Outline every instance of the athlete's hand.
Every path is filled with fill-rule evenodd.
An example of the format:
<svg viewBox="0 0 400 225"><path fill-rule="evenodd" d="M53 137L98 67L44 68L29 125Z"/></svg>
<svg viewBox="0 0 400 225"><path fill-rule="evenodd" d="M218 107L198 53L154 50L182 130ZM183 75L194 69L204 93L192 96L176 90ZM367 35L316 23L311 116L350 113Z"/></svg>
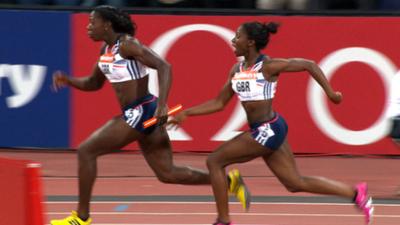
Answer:
<svg viewBox="0 0 400 225"><path fill-rule="evenodd" d="M172 129L176 130L182 122L186 120L188 116L187 117L186 111L182 111L172 118L167 122L168 128L168 129Z"/></svg>
<svg viewBox="0 0 400 225"><path fill-rule="evenodd" d="M328 96L331 101L336 104L338 104L342 101L343 97L341 92L335 92L333 93Z"/></svg>
<svg viewBox="0 0 400 225"><path fill-rule="evenodd" d="M60 89L65 87L65 86L69 85L69 77L64 73L60 71L56 71L53 75L53 84L52 86L54 91L56 92Z"/></svg>
<svg viewBox="0 0 400 225"><path fill-rule="evenodd" d="M167 123L168 117L168 109L167 105L163 104L165 105L158 105L154 115L157 119L157 125L160 126L165 125Z"/></svg>

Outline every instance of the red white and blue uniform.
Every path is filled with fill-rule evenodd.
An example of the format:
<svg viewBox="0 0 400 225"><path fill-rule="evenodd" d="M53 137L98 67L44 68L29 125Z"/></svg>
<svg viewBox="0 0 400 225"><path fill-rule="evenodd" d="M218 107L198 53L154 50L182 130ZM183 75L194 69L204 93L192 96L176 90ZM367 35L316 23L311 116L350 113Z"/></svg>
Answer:
<svg viewBox="0 0 400 225"><path fill-rule="evenodd" d="M120 41L118 40L116 44L111 47L107 45L104 49L104 51L100 57L98 64L99 68L111 83L115 83L127 81L132 80L137 80L143 78L149 74L148 68L135 59L126 59L122 57L119 53L119 49Z"/></svg>
<svg viewBox="0 0 400 225"><path fill-rule="evenodd" d="M119 53L120 40L113 46L105 46L104 50L98 62L99 68L111 83L117 83L140 79L148 76L149 72L147 67L134 59L124 59ZM136 100L122 109L124 118L128 125L140 132L146 133L150 133L154 130L155 126L150 127L146 129L143 126L143 122L153 117L157 106L157 97L150 94Z"/></svg>
<svg viewBox="0 0 400 225"><path fill-rule="evenodd" d="M266 80L262 72L263 63L266 56L262 55L256 60L256 63L250 69L244 69L244 62L240 63L238 71L233 76L231 80L232 88L237 95L240 101L261 101L273 99L276 93L277 81L270 81ZM288 131L288 127L284 119L276 112L275 115L271 120L252 124L250 124L251 134L255 141L268 148L274 150L278 149L284 141Z"/></svg>

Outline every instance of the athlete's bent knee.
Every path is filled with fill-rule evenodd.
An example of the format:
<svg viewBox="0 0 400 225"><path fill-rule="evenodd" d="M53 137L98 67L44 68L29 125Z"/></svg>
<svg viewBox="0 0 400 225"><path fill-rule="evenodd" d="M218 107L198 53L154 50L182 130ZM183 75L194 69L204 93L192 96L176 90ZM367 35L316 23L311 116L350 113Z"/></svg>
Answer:
<svg viewBox="0 0 400 225"><path fill-rule="evenodd" d="M210 154L207 159L206 162L207 168L210 170L217 168L219 168L223 167L223 166L218 157L213 154Z"/></svg>
<svg viewBox="0 0 400 225"><path fill-rule="evenodd" d="M161 175L157 175L158 180L163 183L170 184L171 184L175 183L173 178L169 176Z"/></svg>
<svg viewBox="0 0 400 225"><path fill-rule="evenodd" d="M302 178L300 181L296 182L287 183L283 183L285 187L289 192L293 193L300 192L301 192L305 189L302 186Z"/></svg>
<svg viewBox="0 0 400 225"><path fill-rule="evenodd" d="M78 147L77 151L78 155L78 159L81 160L87 161L88 160L95 159L96 157L96 156L88 145L84 143L83 143Z"/></svg>
<svg viewBox="0 0 400 225"><path fill-rule="evenodd" d="M288 191L292 193L301 192L302 190L302 189L295 186L286 186L285 184L285 187Z"/></svg>
<svg viewBox="0 0 400 225"><path fill-rule="evenodd" d="M157 177L159 181L163 183L172 184L179 183L179 179L178 178L174 172L173 169L171 169L167 171L158 171L156 174Z"/></svg>

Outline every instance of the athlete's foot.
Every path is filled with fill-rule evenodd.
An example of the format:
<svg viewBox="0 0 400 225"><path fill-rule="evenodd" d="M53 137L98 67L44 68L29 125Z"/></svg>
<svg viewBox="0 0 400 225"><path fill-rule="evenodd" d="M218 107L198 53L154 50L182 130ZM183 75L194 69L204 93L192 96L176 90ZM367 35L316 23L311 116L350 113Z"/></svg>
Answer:
<svg viewBox="0 0 400 225"><path fill-rule="evenodd" d="M373 214L374 208L372 205L372 198L368 196L368 191L367 184L365 183L360 183L356 185L357 196L356 194L355 202L360 210L364 213L365 217L365 220L366 224L370 224L371 223Z"/></svg>
<svg viewBox="0 0 400 225"><path fill-rule="evenodd" d="M241 203L243 208L247 211L248 211L250 207L251 195L249 190L245 184L241 176L239 171L237 169L233 169L235 170L230 171L228 175L230 181L229 186L229 192L234 194L236 197Z"/></svg>
<svg viewBox="0 0 400 225"><path fill-rule="evenodd" d="M90 225L92 221L92 220L93 219L89 218L85 221L84 221L78 217L77 213L74 211L72 211L71 216L65 218L60 220L53 220L49 223L51 223L51 225Z"/></svg>

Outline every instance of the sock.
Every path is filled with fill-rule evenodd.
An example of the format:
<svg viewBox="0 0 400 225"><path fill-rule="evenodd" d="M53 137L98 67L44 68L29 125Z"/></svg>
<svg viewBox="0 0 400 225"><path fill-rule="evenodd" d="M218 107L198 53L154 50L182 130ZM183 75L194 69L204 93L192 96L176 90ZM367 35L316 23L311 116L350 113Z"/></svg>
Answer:
<svg viewBox="0 0 400 225"><path fill-rule="evenodd" d="M89 219L88 215L87 217L82 217L78 216L80 220L81 219L84 223L85 222Z"/></svg>

